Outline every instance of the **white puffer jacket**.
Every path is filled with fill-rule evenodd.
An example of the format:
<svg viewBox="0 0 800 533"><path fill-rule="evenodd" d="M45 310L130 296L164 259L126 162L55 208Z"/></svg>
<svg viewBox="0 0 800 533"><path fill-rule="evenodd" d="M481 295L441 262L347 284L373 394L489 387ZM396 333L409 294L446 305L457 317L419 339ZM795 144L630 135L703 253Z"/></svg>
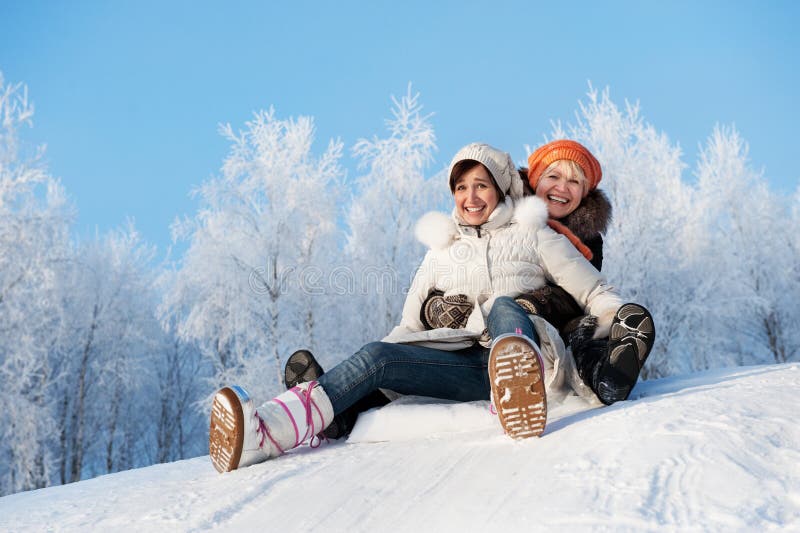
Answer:
<svg viewBox="0 0 800 533"><path fill-rule="evenodd" d="M422 217L416 227L416 237L430 248L416 274L406 299L400 324L383 340L387 342L410 343L447 350L457 350L473 344L484 332L487 317L495 299L501 296L515 297L544 286L546 278L564 288L588 313L598 317L597 337L607 335L613 317L622 302L602 276L565 237L554 231L547 224L547 207L538 197L530 196L517 201L516 207L510 198L495 208L488 221L479 228L462 225L455 212L449 217L441 213L429 213ZM441 290L446 295L465 294L473 302L474 308L464 329L442 329L425 330L420 318L421 306L432 290Z"/></svg>

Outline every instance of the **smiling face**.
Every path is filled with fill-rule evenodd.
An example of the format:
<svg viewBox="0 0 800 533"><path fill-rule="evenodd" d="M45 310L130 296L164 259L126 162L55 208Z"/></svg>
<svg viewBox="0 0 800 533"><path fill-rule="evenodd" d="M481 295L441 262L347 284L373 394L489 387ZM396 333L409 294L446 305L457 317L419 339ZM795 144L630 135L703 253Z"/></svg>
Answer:
<svg viewBox="0 0 800 533"><path fill-rule="evenodd" d="M576 209L585 195L587 182L579 166L572 161L564 160L559 160L550 165L543 173L537 184L535 194L547 204L550 217L557 219L565 217Z"/></svg>
<svg viewBox="0 0 800 533"><path fill-rule="evenodd" d="M487 168L478 162L455 178L453 190L457 213L466 224L477 226L484 224L499 202L499 193Z"/></svg>

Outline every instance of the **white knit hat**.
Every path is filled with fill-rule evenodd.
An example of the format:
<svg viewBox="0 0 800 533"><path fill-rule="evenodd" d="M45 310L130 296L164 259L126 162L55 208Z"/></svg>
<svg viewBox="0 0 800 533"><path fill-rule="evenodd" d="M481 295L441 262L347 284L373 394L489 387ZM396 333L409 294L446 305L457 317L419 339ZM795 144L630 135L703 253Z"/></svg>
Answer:
<svg viewBox="0 0 800 533"><path fill-rule="evenodd" d="M448 181L451 191L453 190L452 175L454 166L462 160L476 160L487 168L502 192L515 200L523 197L523 183L509 154L484 143L472 143L459 150L451 162L448 174Z"/></svg>

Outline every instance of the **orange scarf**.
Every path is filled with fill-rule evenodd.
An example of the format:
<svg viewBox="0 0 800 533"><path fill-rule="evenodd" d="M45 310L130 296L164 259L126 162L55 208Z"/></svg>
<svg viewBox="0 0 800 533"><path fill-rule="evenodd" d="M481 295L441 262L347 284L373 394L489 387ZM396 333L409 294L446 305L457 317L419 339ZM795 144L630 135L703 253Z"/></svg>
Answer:
<svg viewBox="0 0 800 533"><path fill-rule="evenodd" d="M554 219L550 218L548 222L549 227L568 238L568 239L586 259L590 261L593 257L593 253L568 227Z"/></svg>

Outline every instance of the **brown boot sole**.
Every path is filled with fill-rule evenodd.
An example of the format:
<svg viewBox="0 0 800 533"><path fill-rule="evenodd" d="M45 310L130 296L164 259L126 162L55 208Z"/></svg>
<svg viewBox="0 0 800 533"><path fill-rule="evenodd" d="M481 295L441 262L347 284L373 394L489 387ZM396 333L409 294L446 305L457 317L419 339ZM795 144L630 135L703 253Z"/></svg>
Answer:
<svg viewBox="0 0 800 533"><path fill-rule="evenodd" d="M243 431L244 423L244 416L240 400L233 390L227 387L220 390L215 396L212 406L209 433L209 453L212 463L217 471L221 473L235 470L238 466L242 452L244 435Z"/></svg>
<svg viewBox="0 0 800 533"><path fill-rule="evenodd" d="M547 406L543 372L538 353L523 339L516 337L508 337L499 340L492 349L489 361L489 373L494 404L502 426L506 434L515 439L537 437L544 432L546 424Z"/></svg>

